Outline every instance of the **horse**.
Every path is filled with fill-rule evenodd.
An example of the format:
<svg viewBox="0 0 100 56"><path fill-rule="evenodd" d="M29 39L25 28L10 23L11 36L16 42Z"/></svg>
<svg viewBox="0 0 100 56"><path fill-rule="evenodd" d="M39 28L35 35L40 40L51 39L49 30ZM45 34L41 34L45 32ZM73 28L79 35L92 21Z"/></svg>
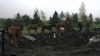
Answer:
<svg viewBox="0 0 100 56"><path fill-rule="evenodd" d="M62 30L66 30L65 29L67 25L68 24L64 21L58 23L57 22L56 27L58 31L62 29Z"/></svg>
<svg viewBox="0 0 100 56"><path fill-rule="evenodd" d="M19 24L14 24L16 25L10 25L6 26L6 28L5 29L8 41L10 41L9 44L10 42L12 43L16 46L14 47L17 47L17 38L16 40L17 36L20 36L22 32L23 28L23 25Z"/></svg>
<svg viewBox="0 0 100 56"><path fill-rule="evenodd" d="M27 26L28 33L30 33L31 30L35 30L36 33L38 29L38 28L42 26L42 23L39 23L35 24L31 24Z"/></svg>
<svg viewBox="0 0 100 56"><path fill-rule="evenodd" d="M54 25L45 25L43 24L41 28L42 28L42 32L46 31L44 30L49 30L49 32L53 30L52 29L56 26Z"/></svg>

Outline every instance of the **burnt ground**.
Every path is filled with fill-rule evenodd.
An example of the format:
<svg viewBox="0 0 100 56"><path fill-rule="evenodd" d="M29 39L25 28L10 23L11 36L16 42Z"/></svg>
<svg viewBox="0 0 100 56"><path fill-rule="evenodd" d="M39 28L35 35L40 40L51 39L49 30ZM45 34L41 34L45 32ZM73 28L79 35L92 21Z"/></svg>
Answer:
<svg viewBox="0 0 100 56"><path fill-rule="evenodd" d="M8 45L9 40L8 42L6 38L5 40L5 56L9 56L10 54L15 53L19 56L96 56L100 55L100 46L99 44L87 45L89 46L85 45L89 42L85 40L87 39L85 38L86 37L84 34L83 35L81 33L80 32L76 32L72 33L74 32L70 32L66 33L68 32L63 32L61 33L57 32L56 34L56 38L54 38L53 33L39 33L35 35L33 34L29 34L32 36L36 38L36 40L34 41L30 41L32 40L26 39L26 38L22 36L17 38L18 42L17 40L18 44L18 47L14 47L13 44ZM2 50L1 46L1 42L2 43L0 40L0 56L1 56L2 53L1 48ZM84 39L83 36L84 35L85 36Z"/></svg>

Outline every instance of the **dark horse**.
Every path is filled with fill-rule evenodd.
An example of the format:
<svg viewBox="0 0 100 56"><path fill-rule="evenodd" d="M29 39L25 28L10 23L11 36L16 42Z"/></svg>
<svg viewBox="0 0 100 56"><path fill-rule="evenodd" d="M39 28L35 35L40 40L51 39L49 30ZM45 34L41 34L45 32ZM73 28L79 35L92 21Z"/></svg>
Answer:
<svg viewBox="0 0 100 56"><path fill-rule="evenodd" d="M43 24L42 27L42 32L46 31L44 30L49 30L49 32L53 30L52 29L56 26L54 25L47 25Z"/></svg>
<svg viewBox="0 0 100 56"><path fill-rule="evenodd" d="M12 43L17 47L17 41L16 37L21 35L23 28L24 27L20 24L16 24L14 25L10 25L6 26L6 29L5 27L6 34L8 38L8 40Z"/></svg>

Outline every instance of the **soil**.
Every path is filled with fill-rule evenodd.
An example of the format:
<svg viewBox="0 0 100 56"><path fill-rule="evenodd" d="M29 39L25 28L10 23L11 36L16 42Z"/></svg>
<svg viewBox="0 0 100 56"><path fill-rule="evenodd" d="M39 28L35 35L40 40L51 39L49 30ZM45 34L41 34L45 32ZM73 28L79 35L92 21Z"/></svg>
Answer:
<svg viewBox="0 0 100 56"><path fill-rule="evenodd" d="M18 44L18 47L16 47L12 44L8 45L8 41L9 42L6 38L5 41L5 45L4 43L5 48L4 46L5 50L4 48L5 54L5 56L9 56L14 53L18 56L96 56L100 55L100 45L96 45L86 46L85 44L79 45L77 45L77 40L76 42L77 38L76 40L77 37L75 33L75 35L67 34L61 35L68 38L60 38L52 39L51 40L45 39L45 40L40 38L41 34L35 35L31 34L31 36L40 36L35 38L37 39L41 39L40 40L36 40L32 41L28 39L26 39L26 38L22 36L17 39L18 41L17 40ZM2 43L1 41L3 40L0 40L0 56L2 55L2 49L1 45ZM67 37L71 37L69 38Z"/></svg>

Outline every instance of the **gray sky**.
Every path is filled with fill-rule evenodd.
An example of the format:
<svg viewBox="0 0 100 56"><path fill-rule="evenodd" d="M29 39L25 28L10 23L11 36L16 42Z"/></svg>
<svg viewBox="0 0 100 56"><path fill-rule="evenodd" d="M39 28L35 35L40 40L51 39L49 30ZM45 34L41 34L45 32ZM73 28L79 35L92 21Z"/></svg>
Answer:
<svg viewBox="0 0 100 56"><path fill-rule="evenodd" d="M91 13L92 13L94 17L100 17L100 5L99 7L100 0L0 0L0 18L5 18L10 17L10 18L15 16L17 12L18 14L18 12L22 15L26 14L29 15L31 18L33 16L35 8L36 10L36 7L39 11L42 10L44 11L47 17L52 16L52 14L53 14L56 9L59 14L61 11L68 12L71 14L71 13L75 13L75 12L79 13L79 9L82 1L83 2L85 3L86 13L88 16L90 12Z"/></svg>

